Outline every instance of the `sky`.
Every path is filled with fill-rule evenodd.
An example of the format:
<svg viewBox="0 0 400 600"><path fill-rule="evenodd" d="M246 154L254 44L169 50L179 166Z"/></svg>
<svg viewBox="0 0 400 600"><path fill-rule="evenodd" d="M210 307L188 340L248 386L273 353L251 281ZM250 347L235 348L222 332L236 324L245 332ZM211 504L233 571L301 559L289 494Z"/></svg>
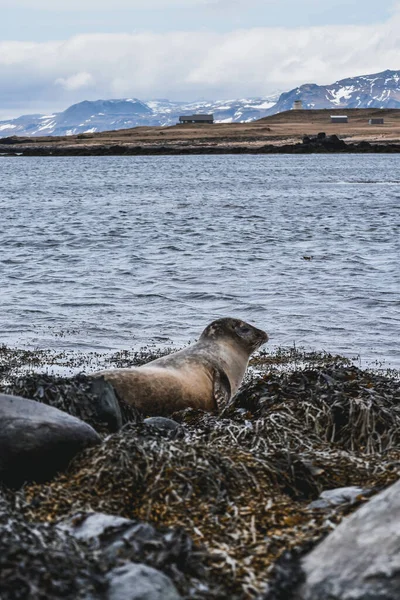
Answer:
<svg viewBox="0 0 400 600"><path fill-rule="evenodd" d="M0 120L32 113L46 113L63 110L73 103L86 100L132 97L144 100L159 98L175 100L224 99L263 96L279 91L285 91L303 83L327 84L346 77L400 68L400 0L329 0L177 0L0 0Z"/></svg>

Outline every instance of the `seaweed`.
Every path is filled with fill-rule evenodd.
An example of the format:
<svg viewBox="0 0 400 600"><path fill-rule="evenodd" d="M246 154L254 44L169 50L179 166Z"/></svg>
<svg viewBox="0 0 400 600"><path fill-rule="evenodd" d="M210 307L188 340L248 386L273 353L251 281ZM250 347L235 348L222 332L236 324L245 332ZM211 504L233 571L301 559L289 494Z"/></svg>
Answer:
<svg viewBox="0 0 400 600"><path fill-rule="evenodd" d="M172 545L161 545L163 559L147 550L129 556L161 569L172 578L184 597L204 599L224 598L241 599L262 597L268 600L290 597L290 591L301 579L300 557L302 552L316 544L359 504L345 504L322 510L308 506L324 490L356 484L376 492L398 480L400 469L400 383L397 378L359 369L343 358L313 356L309 363L283 372L268 364L264 372L249 379L219 415L191 409L171 415L181 425L180 436L166 437L142 422L140 415L126 416L122 430L105 437L102 445L86 450L73 460L67 471L46 484L30 484L12 497L20 512L29 523L55 523L77 513L95 511L126 517L135 521L149 523L160 532L168 529ZM52 398L62 397L71 380L54 379L50 386ZM186 565L180 558L186 553L190 559ZM26 393L34 389L26 384ZM188 563L197 566L191 572ZM66 408L74 404L69 399ZM68 393L74 395L73 386Z"/></svg>

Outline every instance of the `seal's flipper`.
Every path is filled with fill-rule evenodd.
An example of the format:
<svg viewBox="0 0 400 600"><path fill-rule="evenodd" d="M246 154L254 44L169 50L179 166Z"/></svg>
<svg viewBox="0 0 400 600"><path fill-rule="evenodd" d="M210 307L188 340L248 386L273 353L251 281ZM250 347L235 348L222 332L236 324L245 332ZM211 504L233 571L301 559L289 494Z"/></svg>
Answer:
<svg viewBox="0 0 400 600"><path fill-rule="evenodd" d="M222 410L226 405L229 401L231 397L231 386L228 378L226 374L221 370L216 370L214 374L213 389L214 398L217 410Z"/></svg>

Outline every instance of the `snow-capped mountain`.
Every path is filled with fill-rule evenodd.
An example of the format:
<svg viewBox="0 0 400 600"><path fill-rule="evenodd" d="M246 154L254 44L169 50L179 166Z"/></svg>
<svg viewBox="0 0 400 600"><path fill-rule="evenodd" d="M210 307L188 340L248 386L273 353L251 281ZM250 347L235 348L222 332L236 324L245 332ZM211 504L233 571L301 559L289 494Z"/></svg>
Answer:
<svg viewBox="0 0 400 600"><path fill-rule="evenodd" d="M305 109L365 108L400 108L400 71L387 70L380 73L343 79L327 86L312 84L305 84L281 95L277 103L267 112L267 116L292 109L295 100L301 100Z"/></svg>
<svg viewBox="0 0 400 600"><path fill-rule="evenodd" d="M63 112L49 115L28 115L7 121L0 121L0 137L17 136L70 135L131 128L138 126L164 126L177 124L180 115L198 113L213 113L215 121L221 123L248 122L291 109L295 100L302 100L304 109L365 108L400 108L400 71L387 70L381 73L347 78L325 86L313 84L306 84L287 92L257 98L237 99L226 101L173 102L165 99L143 101L136 99L86 101L73 105Z"/></svg>
<svg viewBox="0 0 400 600"><path fill-rule="evenodd" d="M279 95L237 100L209 102L205 101L188 103L165 100L152 100L144 102L137 99L85 101L71 106L63 112L47 115L27 115L8 121L0 121L0 137L4 137L16 135L21 136L71 135L83 133L89 133L130 128L138 126L162 126L173 125L177 123L180 115L198 113L213 113L216 122L247 122L264 117L268 109L275 105Z"/></svg>

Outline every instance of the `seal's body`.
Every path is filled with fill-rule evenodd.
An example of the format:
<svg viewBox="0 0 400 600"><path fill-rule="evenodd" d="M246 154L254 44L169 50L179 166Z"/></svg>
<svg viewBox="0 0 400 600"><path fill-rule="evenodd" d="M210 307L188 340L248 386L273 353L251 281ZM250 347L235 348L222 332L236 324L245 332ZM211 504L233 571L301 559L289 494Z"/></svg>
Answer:
<svg viewBox="0 0 400 600"><path fill-rule="evenodd" d="M166 415L185 408L191 407L211 411L217 409L219 404L226 403L237 391L244 375L251 353L268 340L266 333L238 319L224 318L213 322L204 330L198 342L180 351L152 361L144 366L102 371L94 374L95 377L103 377L112 384L119 397L128 403L133 405L147 415Z"/></svg>

